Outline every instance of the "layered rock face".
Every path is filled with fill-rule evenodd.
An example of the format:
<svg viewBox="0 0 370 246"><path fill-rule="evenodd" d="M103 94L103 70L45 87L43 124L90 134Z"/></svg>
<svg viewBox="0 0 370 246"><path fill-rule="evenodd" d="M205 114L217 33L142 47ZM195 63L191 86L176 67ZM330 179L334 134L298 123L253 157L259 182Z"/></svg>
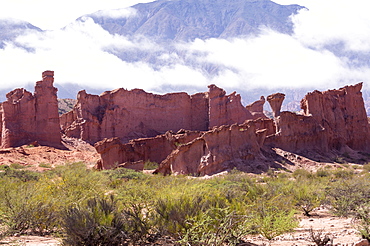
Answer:
<svg viewBox="0 0 370 246"><path fill-rule="evenodd" d="M226 95L225 91L211 84L208 92L191 95L184 93L171 93L163 95L156 95L137 89L129 91L124 89L120 89L104 93L100 96L87 94L84 90L78 93L78 101L73 111L61 116L61 123L63 132L68 136L82 139L91 143L95 143L106 138L118 137L123 142L127 142L131 139L151 137L164 133L170 130L176 132L181 129L197 131L206 131L212 127L227 124L238 123L242 123L246 120L256 118L240 103L240 96L234 93L230 95Z"/></svg>
<svg viewBox="0 0 370 246"><path fill-rule="evenodd" d="M242 106L241 102L241 98L239 94L233 93L229 95L226 95L226 92L222 89L214 85L209 85L209 127L211 128L217 126L225 125L229 125L235 123L243 123L245 120L254 118L250 112L246 108Z"/></svg>
<svg viewBox="0 0 370 246"><path fill-rule="evenodd" d="M271 108L276 108L275 115L280 115L275 118L277 133L267 141L271 144L288 151L301 153L314 151L318 153L324 154L331 151L342 152L349 147L354 150L366 152L370 150L369 143L369 126L363 100L361 91L362 83L359 84L351 86L347 86L338 90L331 90L322 92L316 91L307 94L301 101L302 115L297 114L290 112L282 112L277 114L279 106L281 103L279 99L278 107L272 103Z"/></svg>
<svg viewBox="0 0 370 246"><path fill-rule="evenodd" d="M46 71L42 73L42 81L37 81L35 88L35 93L33 94L23 89L16 89L6 95L7 100L0 105L1 125L1 140L0 144L1 148L13 147L17 147L25 144L29 144L36 141L40 144L60 148L64 146L61 143L61 134L57 100L57 89L53 87L54 77L54 71Z"/></svg>
<svg viewBox="0 0 370 246"><path fill-rule="evenodd" d="M352 149L362 151L370 151L369 138L369 126L361 91L362 87L362 83L351 86L346 86L337 90L330 90L323 92L316 91L307 94L301 102L301 106L306 116L312 115L313 118L325 129L327 136L328 148L331 149L341 150L345 145Z"/></svg>
<svg viewBox="0 0 370 246"><path fill-rule="evenodd" d="M249 121L243 124L237 124L221 126L213 129L205 133L200 137L184 145L180 146L175 150L164 160L156 171L157 173L170 174L181 174L204 175L208 175L235 168L248 172L258 172L267 170L266 159L261 152L261 148L265 139L267 129L257 129L254 121Z"/></svg>
<svg viewBox="0 0 370 246"><path fill-rule="evenodd" d="M124 144L117 138L105 139L96 143L94 146L99 154L101 155L101 159L98 165L98 169L110 169L119 166L123 166L123 167L136 165L143 167L145 162L148 161L160 163L174 150L181 145L187 143L200 136L203 133L192 131L181 131L175 134L169 131L165 134L156 136L157 137L131 140L128 143ZM139 167L134 169L140 169Z"/></svg>
<svg viewBox="0 0 370 246"><path fill-rule="evenodd" d="M166 134L151 138L132 140L127 144L123 144L117 139L104 140L95 145L102 158L101 168L110 168L122 163L126 167L138 163L143 167L143 162L150 160L160 163L157 173L170 174L181 174L208 175L235 168L249 172L258 172L266 170L276 163L274 152L276 148L293 153L297 153L308 158L322 158L327 159L345 153L347 150L369 152L369 126L361 93L361 83L353 86L347 86L338 90L331 90L323 92L315 91L307 94L301 103L303 113L279 112L285 96L285 94L277 93L267 97L274 114L274 119L266 119L262 113L263 109L264 98L244 108L240 105L240 96L233 94L227 96L223 90L211 84L208 96L209 100L209 127L213 129L199 135L186 133L190 138ZM175 139L182 139L181 145L177 145ZM239 122L247 118L253 118L242 123ZM228 122L237 122L232 125Z"/></svg>

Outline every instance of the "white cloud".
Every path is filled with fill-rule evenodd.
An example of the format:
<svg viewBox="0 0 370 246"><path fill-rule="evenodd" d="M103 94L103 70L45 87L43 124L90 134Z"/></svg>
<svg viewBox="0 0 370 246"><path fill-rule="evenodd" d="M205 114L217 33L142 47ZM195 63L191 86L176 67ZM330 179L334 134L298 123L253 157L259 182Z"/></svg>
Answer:
<svg viewBox="0 0 370 246"><path fill-rule="evenodd" d="M328 0L322 1L316 0L314 1L307 1L308 10L301 10L300 13L292 18L295 25L295 35L302 43L316 47L322 47L326 45L330 45L342 42L345 44L345 48L349 50L362 52L363 51L370 51L370 17L368 9L368 2L361 0L355 0L351 1L345 0Z"/></svg>
<svg viewBox="0 0 370 246"><path fill-rule="evenodd" d="M201 72L175 62L174 64L155 69L148 64L141 62L127 63L105 50L114 50L122 52L134 50L148 50L155 52L164 49L144 37L134 40L118 35L112 35L93 22L89 17L81 21L76 22L61 30L48 31L41 34L36 32L21 36L16 39L16 44L26 48L32 52L9 43L4 49L0 49L0 68L7 71L0 73L0 81L8 81L0 84L0 88L7 88L11 85L19 87L39 79L42 71L47 70L55 70L55 81L60 84L73 82L85 86L96 88L108 88L113 89L122 87L130 89L137 88L148 90L155 90L164 84L179 85L187 85L192 84L196 87L207 85L206 79Z"/></svg>
<svg viewBox="0 0 370 246"><path fill-rule="evenodd" d="M120 18L125 18L135 16L137 13L136 9L132 8L125 8L121 9L115 9L101 10L93 14L98 17L108 17L117 19Z"/></svg>
<svg viewBox="0 0 370 246"><path fill-rule="evenodd" d="M21 48L9 42L4 49L0 49L0 88L19 86L38 80L42 71L49 69L55 71L55 80L60 84L73 82L84 86L113 89L123 87L128 89L139 88L149 91L163 91L164 85L171 85L176 88L183 86L196 88L200 91L207 90L207 85L213 83L226 89L240 91L260 87L277 88L282 86L292 88L304 87L315 89L323 89L334 88L370 78L370 68L366 66L353 68L350 58L340 58L325 49L325 45L343 41L348 49L359 51L368 49L366 39L370 32L364 33L357 29L353 30L343 24L353 19L339 20L335 15L336 7L345 4L342 0L337 0L339 5L333 8L333 13L320 9L317 0L311 0L310 11L303 11L293 18L296 27L294 35L281 34L267 29L258 36L228 40L222 39L196 40L192 43L178 44L172 51L143 37L133 39L118 35L112 35L93 22L90 17L68 25L63 29L41 33L33 32L17 37L16 44L28 49ZM155 53L165 65L154 67L144 61L129 63L123 61L113 54L124 52L131 52L136 50ZM207 64L206 67L213 66L219 69L217 75L211 76L193 64ZM367 24L355 17L353 21L366 30ZM339 21L343 28L330 29L334 24L328 20ZM350 33L358 33L357 39L353 35L345 36ZM348 16L354 15L354 11L349 11ZM321 2L323 7L328 5ZM329 19L325 20L324 13Z"/></svg>
<svg viewBox="0 0 370 246"><path fill-rule="evenodd" d="M228 69L222 72L219 77L213 78L217 83L226 87L254 88L261 87L276 88L281 87L296 88L301 87L312 88L335 87L341 83L357 81L370 73L366 70L354 70L349 67L345 59L341 59L337 57L332 53L326 50L314 50L307 47L294 37L269 30L265 30L261 36L245 39L238 39L228 40L212 39L203 41L198 39L188 46L181 48L191 50L193 54L202 53L206 55L197 56L201 61L226 66Z"/></svg>

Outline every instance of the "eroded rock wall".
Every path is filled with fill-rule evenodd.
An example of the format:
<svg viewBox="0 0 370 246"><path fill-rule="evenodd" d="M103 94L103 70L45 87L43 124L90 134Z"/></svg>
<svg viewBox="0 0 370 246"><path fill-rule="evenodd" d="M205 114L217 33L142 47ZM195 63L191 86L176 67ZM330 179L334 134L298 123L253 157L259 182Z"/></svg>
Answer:
<svg viewBox="0 0 370 246"><path fill-rule="evenodd" d="M368 151L370 150L369 139L369 126L361 90L362 88L362 83L350 86L346 86L337 90L330 90L322 92L316 91L307 94L301 102L301 107L307 116L311 115L324 128L327 133L328 148L338 150L340 151L345 145L355 150Z"/></svg>
<svg viewBox="0 0 370 246"><path fill-rule="evenodd" d="M203 175L209 175L235 168L248 172L258 172L269 169L265 158L261 152L261 145L264 141L266 129L257 129L254 121L249 121L243 124L223 125L225 126L216 127L190 142L179 147L170 154L160 165L156 172L165 174L180 174Z"/></svg>
<svg viewBox="0 0 370 246"><path fill-rule="evenodd" d="M54 77L54 71L46 71L42 73L42 81L37 81L35 88L35 93L33 94L24 89L16 89L6 94L7 100L1 104L0 108L1 116L1 148L16 147L26 144L29 144L36 141L40 144L58 148L63 147L61 143L61 135L57 101L57 89L53 87Z"/></svg>
<svg viewBox="0 0 370 246"><path fill-rule="evenodd" d="M87 94L84 90L78 93L78 101L73 110L73 111L61 116L61 123L63 132L68 136L82 139L91 143L95 143L106 138L118 137L123 142L127 142L131 139L151 137L170 131L176 132L181 129L197 131L206 131L215 126L237 123L243 123L245 120L257 118L250 113L241 103L240 95L233 93L230 95L226 95L225 91L212 84L208 92L189 95L186 93L171 93L163 95L152 94L139 89L130 90L120 89L112 91L106 92L99 96ZM264 112L257 112L260 117Z"/></svg>
<svg viewBox="0 0 370 246"><path fill-rule="evenodd" d="M176 133L168 132L165 134L150 138L146 138L131 140L127 143L123 144L119 138L115 138L105 139L96 143L94 146L101 157L98 168L101 169L109 169L114 168L120 165L125 166L136 163L144 163L148 161L160 163L174 150L181 145L189 142L203 134L201 132L189 131L183 131Z"/></svg>

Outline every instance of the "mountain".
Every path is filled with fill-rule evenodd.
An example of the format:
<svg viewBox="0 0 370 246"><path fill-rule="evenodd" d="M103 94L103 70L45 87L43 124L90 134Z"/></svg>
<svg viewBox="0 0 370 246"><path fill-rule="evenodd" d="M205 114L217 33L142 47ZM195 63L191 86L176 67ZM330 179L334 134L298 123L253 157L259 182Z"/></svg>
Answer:
<svg viewBox="0 0 370 246"><path fill-rule="evenodd" d="M158 41L170 40L179 41L189 41L198 38L202 39L213 38L225 38L251 35L259 32L261 26L266 26L283 33L292 33L292 23L289 17L304 7L297 5L280 5L268 0L160 0L155 2L139 4L132 7L135 11L135 14L125 17L120 18L105 16L100 12L85 16L91 18L106 30L113 34L118 34L127 36L140 35L146 36Z"/></svg>
<svg viewBox="0 0 370 246"><path fill-rule="evenodd" d="M27 22L19 20L11 19L0 19L0 48L4 48L5 45L7 41L14 41L16 37L30 30L42 31L41 29Z"/></svg>

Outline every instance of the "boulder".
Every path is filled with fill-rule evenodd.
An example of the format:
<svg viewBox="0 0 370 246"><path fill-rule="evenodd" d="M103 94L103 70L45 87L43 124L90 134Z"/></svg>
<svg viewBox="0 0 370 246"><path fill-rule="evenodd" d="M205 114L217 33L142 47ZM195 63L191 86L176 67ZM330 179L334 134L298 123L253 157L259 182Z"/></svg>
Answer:
<svg viewBox="0 0 370 246"><path fill-rule="evenodd" d="M0 144L1 148L16 147L37 141L41 145L45 145L59 148L63 148L61 141L61 131L58 111L57 94L57 89L53 87L54 77L54 71L46 71L42 73L42 81L36 82L35 91L33 94L24 89L16 89L6 94L7 100L0 104L1 128L0 126L1 136Z"/></svg>

